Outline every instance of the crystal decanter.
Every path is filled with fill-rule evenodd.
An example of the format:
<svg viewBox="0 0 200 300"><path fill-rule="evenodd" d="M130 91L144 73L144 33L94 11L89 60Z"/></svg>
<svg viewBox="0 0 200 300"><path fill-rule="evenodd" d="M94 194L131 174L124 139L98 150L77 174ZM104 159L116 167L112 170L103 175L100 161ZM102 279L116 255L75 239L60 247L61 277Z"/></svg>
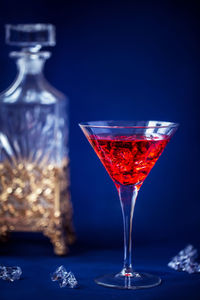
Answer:
<svg viewBox="0 0 200 300"><path fill-rule="evenodd" d="M46 59L50 57L50 53L46 51L40 51L42 47L55 46L55 27L50 24L23 24L21 25L6 25L6 42L10 45L21 47L21 51L11 52L9 56L16 60L18 71L17 77L13 84L4 92L0 94L0 237L5 238L11 231L25 231L42 232L49 237L53 244L55 253L59 255L67 254L68 244L72 243L74 236L72 221L72 209L70 197L69 182L68 131L67 99L47 82L43 74L43 67Z"/></svg>

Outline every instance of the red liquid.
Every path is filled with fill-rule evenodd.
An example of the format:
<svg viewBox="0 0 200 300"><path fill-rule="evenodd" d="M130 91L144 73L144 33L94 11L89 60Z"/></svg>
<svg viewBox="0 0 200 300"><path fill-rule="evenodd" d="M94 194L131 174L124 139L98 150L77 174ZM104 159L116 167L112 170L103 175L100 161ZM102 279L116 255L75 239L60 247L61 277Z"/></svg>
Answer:
<svg viewBox="0 0 200 300"><path fill-rule="evenodd" d="M89 141L92 145L94 149L107 171L115 183L119 183L125 185L137 185L138 190L161 154L169 140L169 138L164 136L149 138L142 136L132 136L127 137L119 136L116 137L90 136Z"/></svg>

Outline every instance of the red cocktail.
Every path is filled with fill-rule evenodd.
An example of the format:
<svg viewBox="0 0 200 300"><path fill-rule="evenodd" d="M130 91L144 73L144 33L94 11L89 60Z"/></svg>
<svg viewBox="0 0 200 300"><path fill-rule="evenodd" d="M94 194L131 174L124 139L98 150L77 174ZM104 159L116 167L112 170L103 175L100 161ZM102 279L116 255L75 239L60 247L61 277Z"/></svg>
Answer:
<svg viewBox="0 0 200 300"><path fill-rule="evenodd" d="M108 287L127 289L135 289L152 287L157 285L162 281L159 277L150 274L137 272L132 268L131 256L132 240L131 242L132 224L132 220L134 208L139 189L152 168L160 156L170 139L177 129L178 125L174 123L153 121L141 122L133 121L129 122L125 121L101 121L97 122L90 122L79 124L82 130L115 184L118 191L122 209L124 228L124 263L122 271L116 274L109 274L94 280L99 284Z"/></svg>
<svg viewBox="0 0 200 300"><path fill-rule="evenodd" d="M114 182L119 184L128 185L137 185L138 189L142 184L145 179L156 162L164 149L169 140L168 136L157 136L149 138L144 136L119 136L113 137L95 136L91 135L88 139L109 174Z"/></svg>

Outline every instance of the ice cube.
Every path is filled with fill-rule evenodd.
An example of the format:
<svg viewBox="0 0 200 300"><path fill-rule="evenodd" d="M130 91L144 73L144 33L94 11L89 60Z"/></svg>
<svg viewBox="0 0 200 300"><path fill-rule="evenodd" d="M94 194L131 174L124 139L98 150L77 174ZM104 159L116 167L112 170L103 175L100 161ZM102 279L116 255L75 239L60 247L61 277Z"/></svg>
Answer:
<svg viewBox="0 0 200 300"><path fill-rule="evenodd" d="M71 288L75 288L78 284L78 283L74 275L71 271L68 272L64 266L61 266L56 269L56 270L51 276L52 281L58 281L59 284L61 288L64 287L69 286Z"/></svg>
<svg viewBox="0 0 200 300"><path fill-rule="evenodd" d="M184 271L189 273L190 274L200 272L200 264L198 264L195 260L198 256L197 249L195 249L192 245L188 245L182 250L174 257L172 259L168 264L169 267L176 270L180 271Z"/></svg>
<svg viewBox="0 0 200 300"><path fill-rule="evenodd" d="M16 280L19 280L21 276L22 272L21 268L17 266L11 267L0 266L0 279L7 280L12 282Z"/></svg>

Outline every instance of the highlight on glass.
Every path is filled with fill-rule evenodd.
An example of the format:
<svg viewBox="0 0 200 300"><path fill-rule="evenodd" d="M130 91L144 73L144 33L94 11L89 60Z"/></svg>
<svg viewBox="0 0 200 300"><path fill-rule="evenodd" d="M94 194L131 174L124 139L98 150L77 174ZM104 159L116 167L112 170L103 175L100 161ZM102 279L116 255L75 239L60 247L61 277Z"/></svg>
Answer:
<svg viewBox="0 0 200 300"><path fill-rule="evenodd" d="M122 210L124 230L124 261L122 269L119 273L108 274L95 279L96 283L108 287L127 289L132 289L147 288L157 286L161 281L160 277L150 274L137 272L132 265L132 221L135 204L138 193L144 181L173 135L178 128L178 124L169 122L151 121L96 121L80 123L79 125L91 145L116 186L118 192Z"/></svg>

